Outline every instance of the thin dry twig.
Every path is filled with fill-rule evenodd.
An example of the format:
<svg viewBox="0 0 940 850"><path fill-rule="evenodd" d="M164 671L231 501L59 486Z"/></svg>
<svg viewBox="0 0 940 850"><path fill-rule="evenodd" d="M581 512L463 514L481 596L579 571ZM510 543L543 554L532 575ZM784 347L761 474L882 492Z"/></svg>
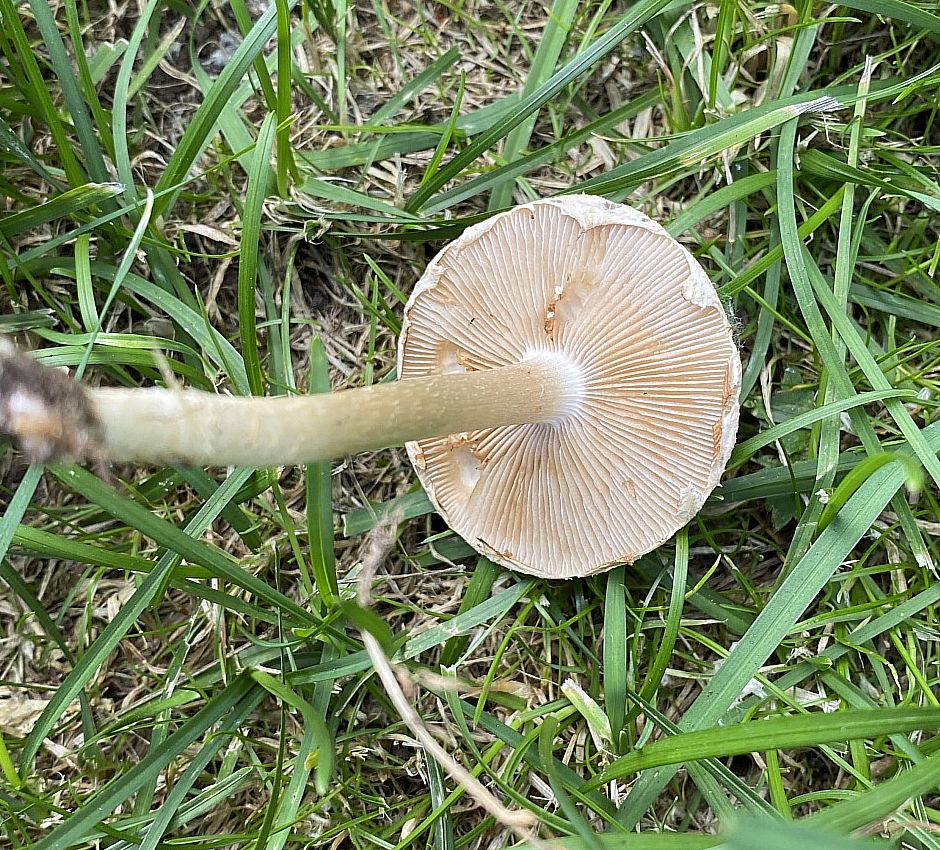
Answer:
<svg viewBox="0 0 940 850"><path fill-rule="evenodd" d="M419 686L404 667L392 662L374 636L363 630L362 639L375 670L391 702L415 738L450 777L483 809L499 823L512 831L519 839L540 850L551 850L552 845L537 837L538 820L529 811L508 809L475 777L446 751L431 734L405 694L405 690L414 691ZM357 587L357 600L364 607L370 607L372 583L380 565L385 560L395 543L395 530L401 520L401 516L393 515L374 528L361 565Z"/></svg>

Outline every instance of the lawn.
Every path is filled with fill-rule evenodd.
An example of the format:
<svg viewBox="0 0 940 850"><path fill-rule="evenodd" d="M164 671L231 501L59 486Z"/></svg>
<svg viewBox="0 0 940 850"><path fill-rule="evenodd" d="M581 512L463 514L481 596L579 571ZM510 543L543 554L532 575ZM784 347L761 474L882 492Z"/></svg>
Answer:
<svg viewBox="0 0 940 850"><path fill-rule="evenodd" d="M186 387L241 396L321 393L394 380L403 305L429 260L468 226L515 204L565 193L592 193L642 209L698 257L731 313L743 363L740 430L723 482L689 526L639 561L584 580L548 581L513 573L478 555L436 516L400 446L302 467L202 469L103 463L32 465L14 450L0 456L0 847L210 850L214 848L573 848L791 850L879 847L940 849L940 418L940 113L940 10L931 0L695 4L657 0L534 3L244 0L118 4L0 0L0 229L3 281L0 332L38 359L95 385Z"/></svg>

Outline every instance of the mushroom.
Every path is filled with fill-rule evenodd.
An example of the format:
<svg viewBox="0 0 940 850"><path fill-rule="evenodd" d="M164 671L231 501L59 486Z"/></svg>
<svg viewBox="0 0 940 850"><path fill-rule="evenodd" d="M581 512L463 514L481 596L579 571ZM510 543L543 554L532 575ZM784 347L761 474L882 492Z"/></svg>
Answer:
<svg viewBox="0 0 940 850"><path fill-rule="evenodd" d="M447 523L481 553L514 570L551 578L581 577L632 560L665 542L697 512L716 485L733 446L737 426L740 361L726 313L704 271L690 253L649 218L634 209L593 196L565 196L521 205L470 228L433 259L407 303L398 356L398 382L319 396L248 398L164 389L92 389L87 394L95 414L81 440L60 441L67 450L97 441L109 460L204 465L268 466L308 462L404 443L426 493Z"/></svg>
<svg viewBox="0 0 940 850"><path fill-rule="evenodd" d="M406 443L408 454L429 497L449 526L490 559L519 571L551 578L584 576L635 559L665 542L696 514L717 483L733 447L737 428L740 361L727 316L706 274L691 254L652 220L632 208L591 196L568 196L525 204L469 229L433 260L407 303L399 351L399 376L404 382L432 375L494 374L516 363L539 365L564 382L542 417L507 427L450 429L450 435ZM542 401L540 388L524 389L534 404Z"/></svg>

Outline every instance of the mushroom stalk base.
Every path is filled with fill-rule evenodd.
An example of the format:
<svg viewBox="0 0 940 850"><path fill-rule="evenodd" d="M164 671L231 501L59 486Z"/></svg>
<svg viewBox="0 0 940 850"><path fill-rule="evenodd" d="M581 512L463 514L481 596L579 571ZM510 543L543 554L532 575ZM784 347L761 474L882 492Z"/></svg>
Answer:
<svg viewBox="0 0 940 850"><path fill-rule="evenodd" d="M530 357L519 364L481 371L422 377L331 394L288 397L233 397L188 390L103 388L92 391L91 399L104 429L104 453L115 462L166 463L197 466L277 466L313 462L428 438L506 425L560 421L571 408L581 390L576 368L562 357L547 355Z"/></svg>

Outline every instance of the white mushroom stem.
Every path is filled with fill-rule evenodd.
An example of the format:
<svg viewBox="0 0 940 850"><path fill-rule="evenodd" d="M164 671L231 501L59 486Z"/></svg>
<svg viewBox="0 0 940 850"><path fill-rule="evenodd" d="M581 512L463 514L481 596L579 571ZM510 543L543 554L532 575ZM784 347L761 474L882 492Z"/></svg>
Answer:
<svg viewBox="0 0 940 850"><path fill-rule="evenodd" d="M550 354L533 356L517 364L488 370L423 377L330 394L288 397L231 397L190 390L101 388L91 391L91 400L104 429L104 455L116 462L167 462L193 466L234 465L263 467L311 462L427 438L514 424L546 422L562 419L582 393L578 371L567 359Z"/></svg>

